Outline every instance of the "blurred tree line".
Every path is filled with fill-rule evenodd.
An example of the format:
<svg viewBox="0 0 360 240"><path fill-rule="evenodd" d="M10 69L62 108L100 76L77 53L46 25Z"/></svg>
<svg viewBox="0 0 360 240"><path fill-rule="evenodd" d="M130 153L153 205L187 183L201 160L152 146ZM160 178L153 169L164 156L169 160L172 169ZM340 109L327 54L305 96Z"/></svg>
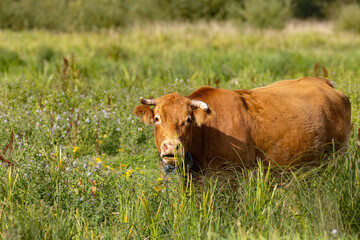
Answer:
<svg viewBox="0 0 360 240"><path fill-rule="evenodd" d="M84 30L89 30L101 28L120 27L143 21L166 21L170 20L181 21L210 20L234 20L265 28L269 27L276 28L283 27L287 19L291 18L308 19L306 18L327 19L334 17L341 7L351 4L359 5L360 0L105 0L104 0L0 0L0 29L10 29L17 30L38 28L63 31Z"/></svg>

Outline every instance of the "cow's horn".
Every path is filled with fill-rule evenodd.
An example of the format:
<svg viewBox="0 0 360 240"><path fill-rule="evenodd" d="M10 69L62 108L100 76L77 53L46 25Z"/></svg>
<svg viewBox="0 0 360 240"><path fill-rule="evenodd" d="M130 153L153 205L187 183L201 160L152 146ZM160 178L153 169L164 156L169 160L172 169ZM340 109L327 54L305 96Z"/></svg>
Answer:
<svg viewBox="0 0 360 240"><path fill-rule="evenodd" d="M140 102L145 105L156 105L156 102L152 99L143 99L141 96L140 98Z"/></svg>
<svg viewBox="0 0 360 240"><path fill-rule="evenodd" d="M191 106L199 107L200 108L204 111L207 112L209 108L208 107L206 103L198 100L191 100Z"/></svg>

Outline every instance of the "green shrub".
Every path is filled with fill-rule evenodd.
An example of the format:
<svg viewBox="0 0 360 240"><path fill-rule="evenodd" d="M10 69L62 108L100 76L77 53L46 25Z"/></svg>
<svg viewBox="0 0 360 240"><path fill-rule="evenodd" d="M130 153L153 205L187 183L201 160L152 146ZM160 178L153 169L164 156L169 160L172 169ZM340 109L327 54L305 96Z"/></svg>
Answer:
<svg viewBox="0 0 360 240"><path fill-rule="evenodd" d="M352 31L355 32L360 33L360 5L358 4L352 4L344 6L340 9L340 11L335 24L336 28L340 30Z"/></svg>
<svg viewBox="0 0 360 240"><path fill-rule="evenodd" d="M324 18L328 17L328 13L329 9L333 4L338 2L340 1L334 0L292 0L292 11L295 17L303 19L310 18L324 19Z"/></svg>
<svg viewBox="0 0 360 240"><path fill-rule="evenodd" d="M163 0L142 0L136 1L124 0L120 1L116 0L60 0L56 1L48 0L20 0L16 1L8 0L2 0L0 3L0 28L8 28L18 30L40 28L64 31L83 30L88 30L104 28L119 27L140 21L169 20L187 20L191 21L201 19L220 19L220 20L239 17L237 13L242 9L242 0L230 0L225 3L221 0L201 0L197 1L185 0L177 0L173 1Z"/></svg>
<svg viewBox="0 0 360 240"><path fill-rule="evenodd" d="M24 62L17 53L9 50L0 48L0 72L2 72L6 71L12 66L19 66L24 64Z"/></svg>
<svg viewBox="0 0 360 240"><path fill-rule="evenodd" d="M57 0L59 1L45 0L25 0L13 1L5 0L0 3L0 28L9 28L17 30L39 28L57 30L73 30L82 29L105 28L121 26L123 25L126 17L123 11L126 6L125 1L107 0L91 0L87 1L81 0L77 1Z"/></svg>
<svg viewBox="0 0 360 240"><path fill-rule="evenodd" d="M238 16L233 12L238 12L242 7L242 0L230 0L226 1L220 0L200 0L196 1L188 0L175 0L171 1L167 0L140 0L138 1L134 1L128 5L131 10L130 14L140 20L165 20L169 19L174 20L183 20L192 21L200 19L207 19L205 20L215 19L220 20L233 18Z"/></svg>
<svg viewBox="0 0 360 240"><path fill-rule="evenodd" d="M288 18L292 15L297 18L313 18L324 19L329 16L332 8L337 10L337 6L345 2L338 0L217 0L138 0L136 1L126 0L17 0L0 0L0 29L13 29L17 30L28 29L47 29L65 31L88 30L126 26L138 22L173 20L177 21L216 20L244 20L253 26L261 28L282 28ZM346 20L346 12L339 17ZM350 0L346 3L356 2L358 0ZM349 11L357 11L348 7ZM343 25L350 25L347 22ZM352 17L349 18L351 23Z"/></svg>
<svg viewBox="0 0 360 240"><path fill-rule="evenodd" d="M287 19L291 16L290 1L288 0L244 0L244 9L242 12L243 17L249 25L259 28L273 28L280 29L284 27Z"/></svg>
<svg viewBox="0 0 360 240"><path fill-rule="evenodd" d="M0 28L9 28L17 30L39 28L62 30L65 30L67 27L67 22L68 18L67 11L67 2L64 0L55 1L49 0L41 0L37 1L33 0L25 0L13 1L5 0L0 3Z"/></svg>
<svg viewBox="0 0 360 240"><path fill-rule="evenodd" d="M73 28L90 30L94 28L106 28L122 26L124 23L126 17L124 11L124 5L123 1L109 0L81 0L79 1L71 1L69 4L70 18L73 22L72 25L69 25L68 28Z"/></svg>

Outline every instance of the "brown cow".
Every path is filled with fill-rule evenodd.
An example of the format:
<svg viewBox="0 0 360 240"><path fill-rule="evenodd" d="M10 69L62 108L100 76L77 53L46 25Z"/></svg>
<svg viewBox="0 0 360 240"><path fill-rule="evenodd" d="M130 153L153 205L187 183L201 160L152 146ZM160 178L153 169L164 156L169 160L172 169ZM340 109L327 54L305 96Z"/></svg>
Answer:
<svg viewBox="0 0 360 240"><path fill-rule="evenodd" d="M192 156L193 164L193 170L198 171L206 169L223 169L228 163L246 166L251 166L255 164L258 157L266 163L270 161L272 166L292 166L298 163L306 163L318 160L331 146L335 146L336 150L346 148L350 132L350 124L351 110L349 101L343 93L334 89L329 80L308 77L300 79L279 81L264 87L257 88L250 90L238 90L234 91L204 87L198 89L185 98L177 93L171 93L153 100L140 99L141 104L134 109L135 116L142 116L141 121L147 124L155 124L155 142L162 164L166 170L173 169L176 164L176 156L183 152Z"/></svg>

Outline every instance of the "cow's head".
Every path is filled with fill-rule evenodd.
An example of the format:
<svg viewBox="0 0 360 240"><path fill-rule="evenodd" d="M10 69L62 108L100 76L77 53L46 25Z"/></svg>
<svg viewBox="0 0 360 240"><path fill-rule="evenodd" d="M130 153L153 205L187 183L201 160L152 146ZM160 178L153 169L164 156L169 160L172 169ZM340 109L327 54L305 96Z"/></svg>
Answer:
<svg viewBox="0 0 360 240"><path fill-rule="evenodd" d="M135 116L141 117L141 121L147 124L155 124L155 142L161 160L161 164L167 168L173 169L176 165L176 156L184 156L183 154L189 151L194 140L193 137L194 128L199 127L213 117L214 113L212 109L210 109L206 103L196 100L191 100L174 92L155 99L146 99L140 98L141 105L135 107L134 112ZM152 109L151 106L155 106Z"/></svg>

